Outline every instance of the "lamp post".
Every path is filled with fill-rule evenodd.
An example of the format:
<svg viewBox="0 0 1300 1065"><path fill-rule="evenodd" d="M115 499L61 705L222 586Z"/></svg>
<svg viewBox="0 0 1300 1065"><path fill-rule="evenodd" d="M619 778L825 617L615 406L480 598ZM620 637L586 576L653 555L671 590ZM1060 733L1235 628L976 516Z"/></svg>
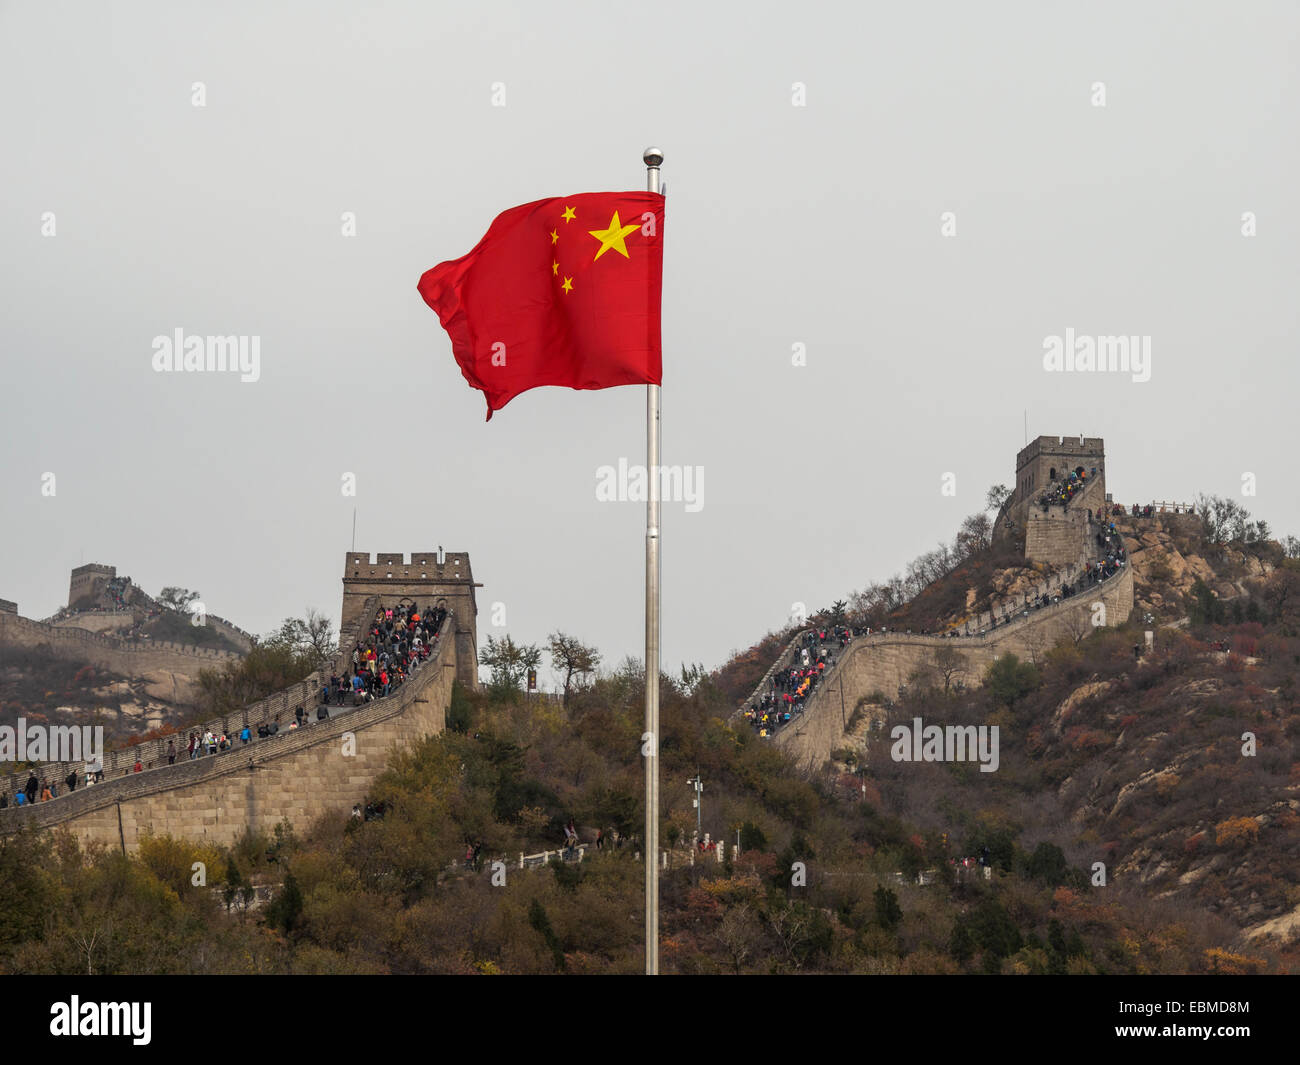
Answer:
<svg viewBox="0 0 1300 1065"><path fill-rule="evenodd" d="M694 778L688 779L687 783L692 785L695 792L694 804L697 811L697 823L696 846L702 838L702 800L703 784L698 770Z"/></svg>

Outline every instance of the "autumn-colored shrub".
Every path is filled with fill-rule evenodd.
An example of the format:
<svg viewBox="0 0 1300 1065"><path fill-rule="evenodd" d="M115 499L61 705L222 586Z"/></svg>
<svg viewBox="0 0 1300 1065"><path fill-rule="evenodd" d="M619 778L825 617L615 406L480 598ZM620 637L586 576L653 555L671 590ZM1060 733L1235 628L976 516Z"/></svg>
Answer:
<svg viewBox="0 0 1300 1065"><path fill-rule="evenodd" d="M1239 634L1233 638L1233 643L1232 650L1234 654L1251 657L1255 656L1258 646L1258 642L1256 638Z"/></svg>
<svg viewBox="0 0 1300 1065"><path fill-rule="evenodd" d="M1259 834L1259 824L1254 818L1242 816L1228 819L1221 822L1215 827L1216 842L1221 846L1227 848L1239 848L1247 846L1255 842Z"/></svg>
<svg viewBox="0 0 1300 1065"><path fill-rule="evenodd" d="M1208 949L1205 953L1206 963L1211 972L1232 975L1249 975L1262 973L1267 970L1267 964L1265 960L1232 953L1217 947Z"/></svg>

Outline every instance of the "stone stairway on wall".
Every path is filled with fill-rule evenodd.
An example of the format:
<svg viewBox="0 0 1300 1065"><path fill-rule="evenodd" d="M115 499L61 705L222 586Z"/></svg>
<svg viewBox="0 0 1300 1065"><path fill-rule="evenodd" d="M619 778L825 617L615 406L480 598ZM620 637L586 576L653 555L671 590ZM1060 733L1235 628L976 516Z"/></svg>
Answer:
<svg viewBox="0 0 1300 1065"><path fill-rule="evenodd" d="M797 631L781 651L748 698L741 703L740 713L760 698L768 691L771 680L777 673L789 667L805 634L811 631L811 628L802 628Z"/></svg>

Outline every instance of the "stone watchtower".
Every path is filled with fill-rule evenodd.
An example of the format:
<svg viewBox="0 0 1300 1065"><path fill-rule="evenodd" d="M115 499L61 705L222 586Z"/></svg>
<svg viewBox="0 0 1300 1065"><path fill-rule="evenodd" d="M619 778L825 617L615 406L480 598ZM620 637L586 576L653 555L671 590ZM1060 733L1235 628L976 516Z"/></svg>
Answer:
<svg viewBox="0 0 1300 1065"><path fill-rule="evenodd" d="M340 632L345 631L358 617L367 598L376 594L386 603L415 602L421 608L443 606L454 614L458 680L470 689L478 688L476 588L483 586L473 581L468 554L462 552L432 553L413 553L407 562L401 553L376 555L372 562L370 554L347 553L343 578L343 602Z"/></svg>
<svg viewBox="0 0 1300 1065"><path fill-rule="evenodd" d="M1025 526L1025 512L1051 483L1082 467L1089 480L1096 478L1101 486L1098 490L1104 500L1104 443L1101 438L1040 436L1018 452L1016 460L1016 484L1008 505L1007 517L1013 519L1022 531Z"/></svg>
<svg viewBox="0 0 1300 1065"><path fill-rule="evenodd" d="M75 610L80 603L89 606L96 601L106 585L116 577L116 567L92 563L74 568L71 572L68 607Z"/></svg>
<svg viewBox="0 0 1300 1065"><path fill-rule="evenodd" d="M1105 504L1105 445L1101 438L1040 436L1021 449L1016 458L1016 486L999 523L1011 523L1026 536L1026 558L1064 565L1076 561L1086 538L1084 527L1088 510L1099 513ZM1039 502L1043 492L1053 483L1067 478L1071 472L1082 472L1086 488L1066 507L1053 506L1044 510Z"/></svg>

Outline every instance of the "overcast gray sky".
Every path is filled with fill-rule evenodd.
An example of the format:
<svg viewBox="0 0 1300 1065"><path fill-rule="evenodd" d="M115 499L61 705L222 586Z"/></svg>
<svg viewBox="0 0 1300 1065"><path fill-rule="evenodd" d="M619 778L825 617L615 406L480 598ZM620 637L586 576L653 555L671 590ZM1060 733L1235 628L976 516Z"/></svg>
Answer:
<svg viewBox="0 0 1300 1065"><path fill-rule="evenodd" d="M1120 502L1230 495L1281 532L1300 533L1296 451L1300 8L1291 3L892 4L500 3L41 3L0 3L0 350L8 393L0 426L0 595L40 618L66 602L68 570L86 560L110 563L152 592L173 583L199 590L209 610L260 632L312 604L337 617L355 504L358 551L467 550L481 588L479 630L533 642L560 628L599 645L609 663L643 650L644 505L596 502L597 467L644 460L644 388L526 392L486 425L484 400L460 378L447 337L414 288L424 269L469 251L502 209L546 196L644 187L643 147L665 150L663 463L704 468L703 509L665 504L663 551L664 668L695 660L712 667L787 619L794 602L820 608L950 537L994 482L1010 483L1026 430L1105 437L1108 486ZM260 377L153 372L153 338L175 332L260 337ZM1075 333L1150 337L1150 375L1046 372L1044 339Z"/></svg>

